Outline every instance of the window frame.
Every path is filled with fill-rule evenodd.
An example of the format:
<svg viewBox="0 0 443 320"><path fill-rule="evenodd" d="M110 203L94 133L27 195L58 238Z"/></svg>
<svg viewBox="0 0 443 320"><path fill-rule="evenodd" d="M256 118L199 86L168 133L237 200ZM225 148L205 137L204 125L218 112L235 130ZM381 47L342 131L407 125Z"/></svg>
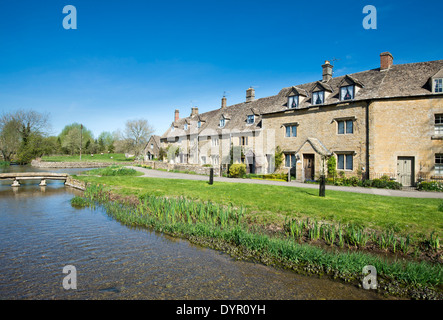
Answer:
<svg viewBox="0 0 443 320"><path fill-rule="evenodd" d="M353 100L355 97L355 85L353 84L351 85L341 86L340 89L340 101L344 101ZM342 89L349 88L347 87L352 87L352 91L351 98L347 99L344 99L344 96L342 94Z"/></svg>
<svg viewBox="0 0 443 320"><path fill-rule="evenodd" d="M349 135L354 134L354 123L355 119L336 119L337 125L337 131L336 131L338 135ZM349 127L351 127L352 132L347 132L349 131ZM342 123L343 132L341 132L341 125ZM351 124L351 126L348 125Z"/></svg>
<svg viewBox="0 0 443 320"><path fill-rule="evenodd" d="M434 161L434 174L438 176L443 176L443 154L435 154Z"/></svg>
<svg viewBox="0 0 443 320"><path fill-rule="evenodd" d="M443 114L434 114L434 134L439 136L443 135Z"/></svg>
<svg viewBox="0 0 443 320"><path fill-rule="evenodd" d="M298 133L298 125L296 124L286 124L285 126L284 124L285 130L285 138L292 138L297 137ZM289 130L289 136L288 133L288 128ZM294 128L295 130L295 136L294 133Z"/></svg>
<svg viewBox="0 0 443 320"><path fill-rule="evenodd" d="M253 115L247 115L247 124L253 124L255 121L255 115L251 114ZM252 121L249 120L252 119Z"/></svg>
<svg viewBox="0 0 443 320"><path fill-rule="evenodd" d="M299 95L291 95L293 96L288 96L288 102L287 107L290 109L295 109L299 107ZM295 106L296 107L292 107L292 103L290 102L295 101L296 101Z"/></svg>
<svg viewBox="0 0 443 320"><path fill-rule="evenodd" d="M296 167L296 162L297 160L294 153L285 153L285 168L292 168ZM287 166L288 162L288 158L290 166Z"/></svg>
<svg viewBox="0 0 443 320"><path fill-rule="evenodd" d="M348 171L353 171L354 169L354 154L352 153L336 153L337 159L337 170ZM351 168L349 168L348 164L348 159L351 159ZM340 161L340 158L342 158L342 161ZM341 167L341 163L342 165L344 167Z"/></svg>
<svg viewBox="0 0 443 320"><path fill-rule="evenodd" d="M312 105L320 105L324 104L325 100L325 90L322 90L318 91L312 92ZM316 103L319 95L321 92L322 99L321 103ZM317 98L314 98L314 95L317 95Z"/></svg>
<svg viewBox="0 0 443 320"><path fill-rule="evenodd" d="M443 78L434 78L433 81L433 93L443 93ZM438 88L438 92L437 90Z"/></svg>
<svg viewBox="0 0 443 320"><path fill-rule="evenodd" d="M225 118L221 118L219 122L219 127L223 128L224 126L225 128L226 123L226 119Z"/></svg>

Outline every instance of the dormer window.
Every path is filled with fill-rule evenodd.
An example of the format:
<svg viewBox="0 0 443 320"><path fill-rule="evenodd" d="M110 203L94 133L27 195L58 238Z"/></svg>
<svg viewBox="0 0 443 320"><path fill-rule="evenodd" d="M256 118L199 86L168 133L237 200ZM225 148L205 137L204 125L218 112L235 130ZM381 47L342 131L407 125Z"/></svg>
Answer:
<svg viewBox="0 0 443 320"><path fill-rule="evenodd" d="M219 122L219 125L220 127L224 127L226 123L225 118L221 118Z"/></svg>
<svg viewBox="0 0 443 320"><path fill-rule="evenodd" d="M201 121L198 121L197 123L197 127L200 128L201 128Z"/></svg>
<svg viewBox="0 0 443 320"><path fill-rule="evenodd" d="M255 120L255 119L254 115L248 115L247 118L247 124L253 124Z"/></svg>
<svg viewBox="0 0 443 320"><path fill-rule="evenodd" d="M434 93L442 93L443 91L443 78L436 78L438 79L434 79Z"/></svg>
<svg viewBox="0 0 443 320"><path fill-rule="evenodd" d="M184 125L184 130L188 130L188 125L186 122Z"/></svg>
<svg viewBox="0 0 443 320"><path fill-rule="evenodd" d="M297 95L295 96L289 96L288 99L288 108L297 108L299 103L299 96Z"/></svg>
<svg viewBox="0 0 443 320"><path fill-rule="evenodd" d="M347 85L349 86L344 86L340 88L340 100L344 101L345 100L350 100L354 99L354 85Z"/></svg>
<svg viewBox="0 0 443 320"><path fill-rule="evenodd" d="M173 126L171 126L171 131L174 131L175 129L175 127Z"/></svg>
<svg viewBox="0 0 443 320"><path fill-rule="evenodd" d="M312 93L312 104L316 105L323 104L324 102L324 91L317 91Z"/></svg>

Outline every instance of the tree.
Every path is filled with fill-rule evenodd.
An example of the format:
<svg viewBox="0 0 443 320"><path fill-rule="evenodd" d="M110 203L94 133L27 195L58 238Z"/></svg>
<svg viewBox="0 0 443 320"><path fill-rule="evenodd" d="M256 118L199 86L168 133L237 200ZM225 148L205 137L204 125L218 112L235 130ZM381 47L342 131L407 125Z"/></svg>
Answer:
<svg viewBox="0 0 443 320"><path fill-rule="evenodd" d="M113 152L115 148L114 145L115 138L114 137L112 133L104 131L99 135L98 140L101 151L106 151Z"/></svg>
<svg viewBox="0 0 443 320"><path fill-rule="evenodd" d="M124 138L126 146L126 151L128 152L132 151L135 153L135 157L138 157L143 151L150 137L154 132L153 128L149 125L148 121L144 119L139 119L137 120L130 120L126 122L123 138Z"/></svg>
<svg viewBox="0 0 443 320"><path fill-rule="evenodd" d="M60 138L62 148L64 153L68 153L72 155L76 154L80 152L80 145L82 148L82 150L87 150L86 145L89 140L93 141L94 140L92 132L83 126L83 129L81 129L81 124L75 123L69 124L71 125L66 125L58 137Z"/></svg>
<svg viewBox="0 0 443 320"><path fill-rule="evenodd" d="M13 155L17 153L20 147L21 143L21 136L18 129L20 125L18 121L14 120L10 120L2 125L0 128L0 150L3 156L3 160L10 162L12 159Z"/></svg>
<svg viewBox="0 0 443 320"><path fill-rule="evenodd" d="M24 163L29 162L35 154L40 154L39 150L33 150L39 145L35 143L38 139L40 141L45 137L49 127L49 118L48 114L41 113L31 110L19 110L17 111L3 114L0 118L0 148L5 159L7 158L11 159L14 154L18 155L18 161ZM31 141L32 139L32 144L28 145ZM20 146L17 148L17 143Z"/></svg>

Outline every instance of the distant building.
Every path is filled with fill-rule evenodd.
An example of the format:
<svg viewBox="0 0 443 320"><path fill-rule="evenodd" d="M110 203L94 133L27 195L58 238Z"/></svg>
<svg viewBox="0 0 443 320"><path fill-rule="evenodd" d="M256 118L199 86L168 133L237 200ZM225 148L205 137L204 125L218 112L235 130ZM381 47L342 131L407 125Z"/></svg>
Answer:
<svg viewBox="0 0 443 320"><path fill-rule="evenodd" d="M152 135L148 141L144 150L144 159L147 160L151 160L158 159L159 155L160 147L160 136L154 135Z"/></svg>
<svg viewBox="0 0 443 320"><path fill-rule="evenodd" d="M285 155L281 171L293 170L297 180L315 179L325 170L325 162L328 157L335 156L338 170L348 175L360 175L367 178L372 178L387 175L405 185L413 185L422 177L443 180L443 60L395 65L391 53L385 52L380 55L380 66L375 69L337 77L333 77L333 66L327 61L322 66L322 79L317 81L283 88L277 95L255 100L255 89L247 89L245 102L230 106L226 106L226 97L222 99L221 108L201 114L193 107L190 116L181 119L177 109L173 123L160 139L163 147L173 146L176 151L170 154L169 161L181 163L208 164L225 167L232 163L245 163L249 173L271 173L275 170L274 163L275 149L278 145Z"/></svg>

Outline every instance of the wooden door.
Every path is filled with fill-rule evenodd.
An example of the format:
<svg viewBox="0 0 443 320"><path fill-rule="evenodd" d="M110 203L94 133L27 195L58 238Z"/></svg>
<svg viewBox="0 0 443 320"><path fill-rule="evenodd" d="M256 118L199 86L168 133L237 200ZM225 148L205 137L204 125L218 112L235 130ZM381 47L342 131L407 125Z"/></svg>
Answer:
<svg viewBox="0 0 443 320"><path fill-rule="evenodd" d="M413 175L414 158L412 157L398 157L397 164L397 181L401 183L402 183L403 186L412 186L414 183Z"/></svg>
<svg viewBox="0 0 443 320"><path fill-rule="evenodd" d="M304 171L304 179L307 180L314 180L315 169L314 166L314 154L304 154L303 157L303 161L304 161L303 165Z"/></svg>

